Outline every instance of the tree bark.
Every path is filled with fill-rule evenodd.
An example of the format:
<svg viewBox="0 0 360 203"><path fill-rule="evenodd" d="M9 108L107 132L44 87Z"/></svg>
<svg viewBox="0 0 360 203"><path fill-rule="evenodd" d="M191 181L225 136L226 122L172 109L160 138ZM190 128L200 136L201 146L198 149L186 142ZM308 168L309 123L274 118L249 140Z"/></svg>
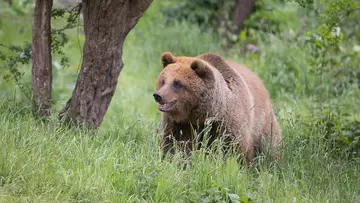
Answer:
<svg viewBox="0 0 360 203"><path fill-rule="evenodd" d="M97 0L83 0L82 3L84 20L85 42L83 52L83 60L81 68L73 94L60 114L61 119L67 121L75 121L78 123L84 124L88 127L95 128L99 127L108 108L116 88L118 77L123 66L122 58L123 44L127 35L150 5L153 0L105 0L101 1Z"/></svg>
<svg viewBox="0 0 360 203"><path fill-rule="evenodd" d="M235 33L239 33L243 26L244 20L254 11L255 5L255 0L237 0L236 3L234 12L233 17L234 24L235 24L237 29L236 29Z"/></svg>
<svg viewBox="0 0 360 203"><path fill-rule="evenodd" d="M52 77L52 67L51 44L51 27L50 23L51 19L52 0L37 0L35 5L34 16L34 21L32 31L32 75L33 105L33 111L35 115L40 116L46 116L50 114L51 101Z"/></svg>

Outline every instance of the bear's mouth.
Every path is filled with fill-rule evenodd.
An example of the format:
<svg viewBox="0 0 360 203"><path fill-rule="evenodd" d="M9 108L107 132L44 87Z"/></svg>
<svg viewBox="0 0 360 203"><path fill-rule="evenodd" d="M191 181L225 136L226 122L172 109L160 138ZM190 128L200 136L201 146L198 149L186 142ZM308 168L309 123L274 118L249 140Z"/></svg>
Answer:
<svg viewBox="0 0 360 203"><path fill-rule="evenodd" d="M166 103L159 103L158 108L159 110L163 112L167 112L169 109L170 108L177 102L177 100L173 100L173 101Z"/></svg>

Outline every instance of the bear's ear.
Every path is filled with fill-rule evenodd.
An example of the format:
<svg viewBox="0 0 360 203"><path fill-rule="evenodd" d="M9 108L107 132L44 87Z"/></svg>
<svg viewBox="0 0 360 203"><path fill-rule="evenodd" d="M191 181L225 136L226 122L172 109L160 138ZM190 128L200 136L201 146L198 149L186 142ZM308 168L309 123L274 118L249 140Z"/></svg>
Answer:
<svg viewBox="0 0 360 203"><path fill-rule="evenodd" d="M190 67L191 67L192 71L193 69L195 73L201 78L206 77L204 76L209 76L211 72L211 71L207 64L202 61L203 60L195 59L192 63Z"/></svg>
<svg viewBox="0 0 360 203"><path fill-rule="evenodd" d="M164 52L161 57L162 65L163 63L163 68L164 68L168 65L176 62L175 61L175 60L171 52Z"/></svg>

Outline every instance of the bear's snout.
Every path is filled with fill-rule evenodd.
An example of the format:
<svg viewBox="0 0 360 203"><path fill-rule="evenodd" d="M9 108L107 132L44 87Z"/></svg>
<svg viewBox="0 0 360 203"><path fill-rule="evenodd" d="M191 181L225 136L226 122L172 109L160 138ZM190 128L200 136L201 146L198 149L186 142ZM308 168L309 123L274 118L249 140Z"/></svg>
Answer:
<svg viewBox="0 0 360 203"><path fill-rule="evenodd" d="M153 96L156 102L160 103L162 99L162 98L158 93L154 93Z"/></svg>

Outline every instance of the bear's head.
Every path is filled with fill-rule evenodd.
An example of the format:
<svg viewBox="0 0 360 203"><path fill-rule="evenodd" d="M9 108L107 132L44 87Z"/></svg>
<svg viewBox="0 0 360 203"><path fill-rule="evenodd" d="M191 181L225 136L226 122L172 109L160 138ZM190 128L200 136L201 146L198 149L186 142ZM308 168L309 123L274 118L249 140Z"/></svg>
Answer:
<svg viewBox="0 0 360 203"><path fill-rule="evenodd" d="M174 120L178 122L185 122L191 119L197 119L195 118L189 118L193 116L193 109L199 110L199 104L203 104L206 99L211 99L209 93L214 85L214 74L210 64L200 59L189 57L175 57L169 52L164 52L161 58L163 66L163 69L159 75L156 84L156 91L153 95L155 100L158 104L158 109L168 115Z"/></svg>

